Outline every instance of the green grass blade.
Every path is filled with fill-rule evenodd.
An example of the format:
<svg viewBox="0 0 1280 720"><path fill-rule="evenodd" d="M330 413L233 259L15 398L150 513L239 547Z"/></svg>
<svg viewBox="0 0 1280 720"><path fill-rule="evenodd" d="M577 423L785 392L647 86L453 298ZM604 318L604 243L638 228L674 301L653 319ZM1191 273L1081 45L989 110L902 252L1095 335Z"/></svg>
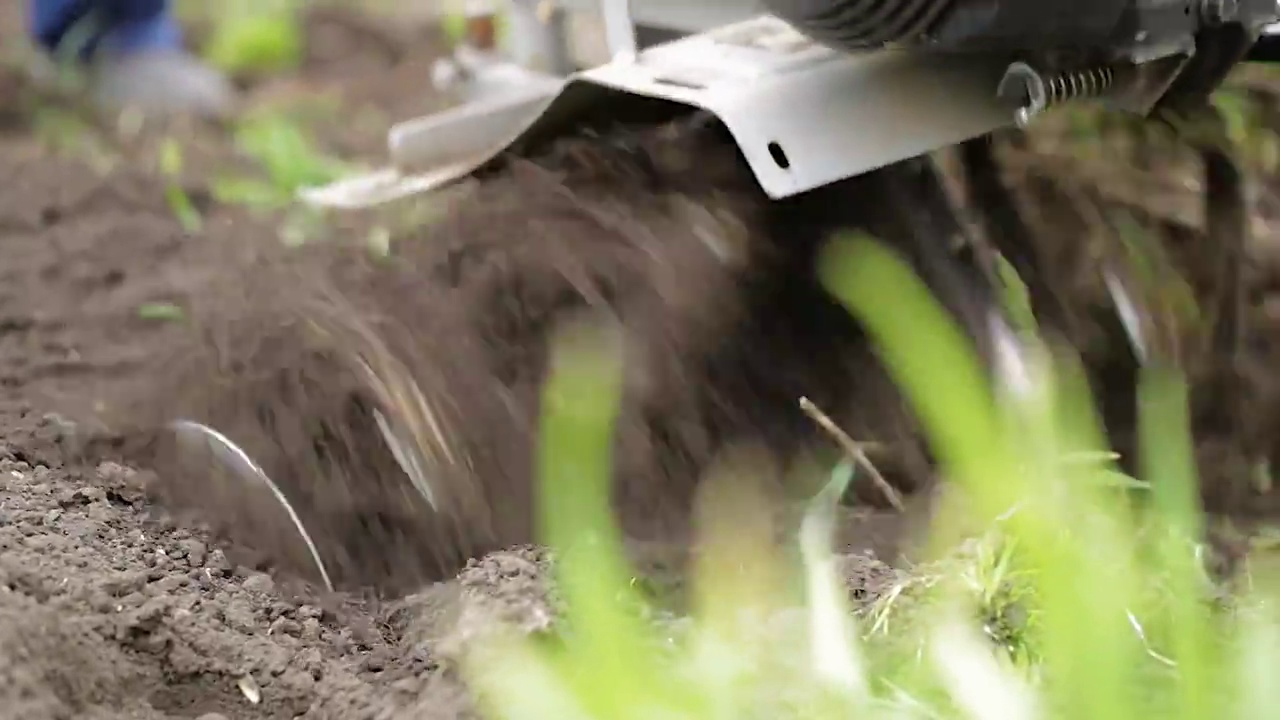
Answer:
<svg viewBox="0 0 1280 720"><path fill-rule="evenodd" d="M591 330L567 336L553 349L553 371L545 387L538 459L538 512L541 534L553 552L557 587L564 600L567 622L562 638L574 668L567 672L579 679L578 689L591 712L601 718L626 718L646 700L651 702L673 686L655 685L659 669L646 659L655 643L632 610L641 604L630 583L632 573L610 503L613 433L620 402L621 358L603 333Z"/></svg>

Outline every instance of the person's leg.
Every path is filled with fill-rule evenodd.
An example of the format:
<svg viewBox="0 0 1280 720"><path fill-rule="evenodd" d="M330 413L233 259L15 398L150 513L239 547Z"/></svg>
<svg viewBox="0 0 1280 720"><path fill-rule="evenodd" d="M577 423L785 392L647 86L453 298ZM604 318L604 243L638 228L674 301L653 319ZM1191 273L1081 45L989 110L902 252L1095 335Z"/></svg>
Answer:
<svg viewBox="0 0 1280 720"><path fill-rule="evenodd" d="M74 51L84 60L101 49L121 53L145 50L179 50L183 47L181 30L170 14L168 0L30 0L30 15L31 32L37 43L48 51ZM77 48L63 48L66 43L76 44Z"/></svg>
<svg viewBox="0 0 1280 720"><path fill-rule="evenodd" d="M72 27L86 19L93 7L92 0L31 0L28 4L28 19L32 37L44 49L51 52L56 50Z"/></svg>
<svg viewBox="0 0 1280 720"><path fill-rule="evenodd" d="M137 52L164 51L176 52L183 50L183 39L181 29L171 14L169 0L97 0L106 21L106 31L102 38L102 51L120 54Z"/></svg>
<svg viewBox="0 0 1280 720"><path fill-rule="evenodd" d="M185 112L207 115L221 115L230 111L235 95L226 79L185 52L181 30L171 14L169 0L30 0L31 31L35 40L48 50L64 57L68 53L89 64L95 100L111 108L136 108L150 114Z"/></svg>

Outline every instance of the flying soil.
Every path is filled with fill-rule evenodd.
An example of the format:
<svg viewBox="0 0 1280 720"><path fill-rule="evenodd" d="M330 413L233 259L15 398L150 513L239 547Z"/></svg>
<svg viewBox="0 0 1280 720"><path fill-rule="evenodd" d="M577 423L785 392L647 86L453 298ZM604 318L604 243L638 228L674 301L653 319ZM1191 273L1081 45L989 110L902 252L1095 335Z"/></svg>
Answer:
<svg viewBox="0 0 1280 720"><path fill-rule="evenodd" d="M877 447L876 461L899 493L919 490L930 481L928 449L858 325L819 287L814 268L826 242L840 232L863 231L905 257L969 336L998 384L1015 392L1025 380L1025 347L1003 302L997 257L1007 261L1025 282L1040 329L1080 347L1093 380L1117 401L1103 407L1117 448L1132 447L1132 388L1141 366L1159 362L1211 369L1221 422L1239 423L1233 407L1252 391L1237 369L1247 329L1241 307L1248 226L1245 182L1208 97L1238 62L1273 58L1266 27L1278 20L1275 2L1116 0L765 0L766 15L745 4L625 2L547 8L513 0L514 58L492 50L482 17L441 81L463 82L471 102L391 128L387 169L304 192L301 201L339 211L449 197L443 219L394 244L389 259L351 248L321 248L300 259L272 249L193 310L199 329L127 407L128 446L136 461L157 469L161 495L218 523L234 539L329 587L401 592L451 574L485 550L534 540L532 481L539 392L553 338L585 319L611 319L626 370L615 457L615 501L627 533L641 539L682 535L698 479L727 451L745 446L766 449L782 477L799 477L830 454L830 437L797 407L806 397L840 427ZM1082 320L1003 172L997 141L1060 106L1080 102L1173 128L1201 154L1205 178L1212 328L1198 346L1162 325L1129 255L1105 252L1089 268L1107 308ZM566 28L584 17L603 26L609 58L579 71ZM886 501L877 488L859 488L864 501ZM782 493L804 491L802 480L782 485Z"/></svg>

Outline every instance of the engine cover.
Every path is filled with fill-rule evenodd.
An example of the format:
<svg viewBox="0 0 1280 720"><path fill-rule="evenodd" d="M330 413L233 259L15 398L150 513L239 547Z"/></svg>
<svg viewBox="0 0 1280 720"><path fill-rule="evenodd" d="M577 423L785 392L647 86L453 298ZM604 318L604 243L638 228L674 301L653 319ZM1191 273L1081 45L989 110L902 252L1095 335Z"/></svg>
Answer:
<svg viewBox="0 0 1280 720"><path fill-rule="evenodd" d="M767 9L820 42L845 51L873 48L888 44L928 44L955 50L1039 50L1049 47L1096 46L1109 43L1132 0L1006 0L762 0Z"/></svg>

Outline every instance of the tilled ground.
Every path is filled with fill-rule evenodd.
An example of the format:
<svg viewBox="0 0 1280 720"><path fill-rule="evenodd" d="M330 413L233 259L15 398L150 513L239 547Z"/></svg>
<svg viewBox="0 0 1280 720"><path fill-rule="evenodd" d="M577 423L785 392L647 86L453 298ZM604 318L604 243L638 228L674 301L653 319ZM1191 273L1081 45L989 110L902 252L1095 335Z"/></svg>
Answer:
<svg viewBox="0 0 1280 720"><path fill-rule="evenodd" d="M733 210L742 193L710 198L695 182L672 190L689 196L688 215L632 231L602 216L635 178L613 175L614 188L535 216L550 225L515 242L531 218L521 194L538 187L529 177L493 190L488 214L462 212L444 234L397 245L398 267L349 246L281 250L276 221L212 202L198 177L185 188L204 215L201 233L187 233L164 198L167 182L146 165L97 166L80 157L53 154L32 135L27 113L6 114L0 141L0 247L0 428L0 716L19 718L115 717L128 718L456 717L471 712L468 699L447 664L452 649L493 611L510 618L541 617L539 551L506 547L528 535L519 522L461 549L494 552L462 569L464 556L441 552L457 539L423 521L412 499L388 502L404 485L365 408L335 407L334 392L281 397L280 372L296 369L297 388L347 377L328 346L290 326L291 312L337 288L348 307L324 306L336 328L359 330L362 308L382 310L378 330L453 392L471 391L477 427L498 416L524 420L487 429L528 440L541 340L520 335L556 306L586 237L612 227L618 242L580 268L582 286L636 297L631 317L670 345L652 344L651 376L633 379L687 404L691 428L648 428L681 415L642 407L625 464L640 534L670 539L669 527L653 524L667 503L687 503L687 486L647 494L644 477L690 479L726 440L704 434L747 437L787 448L812 430L803 415L774 412L804 393L829 406L844 388L809 387L813 377L838 377L861 356L813 353L815 342L848 343L853 337L820 338L821 323L796 325L740 307L723 314L698 305L724 277L703 273L716 249L694 241L682 255L646 260L643 243L668 228L673 249L701 223L736 223L734 215L693 217L708 207ZM358 479L399 477L397 486L371 486L340 504L317 489L307 517L342 592L325 593L291 529L272 536L229 533L206 475L166 474L104 460L133 450L98 423L137 410L137 397L154 399L159 388L172 392L169 410L197 414L258 407L277 410L276 427L298 420L284 411L308 409L321 418L361 411L364 431L349 447ZM377 35L367 20L324 11L310 20L316 56L301 77L258 90L271 97L303 90L343 92L393 118L423 112L434 101L407 102L404 95L425 83L427 61L397 34ZM760 366L750 354L707 360L692 379L664 362L668 352L715 354L687 343L710 332L713 321L738 324L757 349L786 348L796 367ZM519 516L527 504L528 447L481 459L493 492ZM892 549L903 522L889 513L850 512L849 549ZM169 366L184 350L211 337L224 341L234 365L218 386L209 363ZM886 577L879 564L850 554L850 583L868 598ZM377 149L377 140L342 126L327 141L341 153ZM231 150L205 135L193 140L196 168ZM258 458L311 481L302 444L296 456ZM187 308L190 321L151 316L141 309L157 303ZM463 372L471 362L504 381L499 392ZM565 159L581 189L602 169ZM420 281L415 272L451 267L467 279ZM718 377L708 393L686 399L679 388ZM664 328L661 310L685 319L686 327ZM325 60L328 46L343 47L341 65ZM468 443L503 441L501 435L470 434ZM781 378L752 393L757 380L779 371ZM812 289L779 288L804 303ZM296 294L279 293L284 279L297 279ZM552 253L537 241L566 237ZM238 416L244 429L264 418ZM556 203L544 190L536 203ZM405 518L384 516L400 506Z"/></svg>
<svg viewBox="0 0 1280 720"><path fill-rule="evenodd" d="M426 228L397 237L386 254L360 242L289 249L279 243L276 221L213 202L198 176L186 188L205 218L201 233L187 233L164 198L167 181L143 165L96 169L78 157L53 156L31 134L26 114L0 115L0 248L0 633L0 717L377 718L466 716L471 707L449 664L459 645L494 614L535 626L544 618L540 552L528 547L531 440L548 336L557 325L600 311L623 320L627 374L618 456L618 507L644 563L678 562L694 485L726 450L751 449L803 482L810 461L826 460L826 439L794 405L808 396L859 439L880 441L897 451L876 460L903 491L928 485L928 468L905 414L853 323L818 291L808 271L822 237L799 219L814 206L763 211L730 154L703 151L700 135L634 135L607 149L572 143L538 163L520 164ZM311 17L312 56L304 73L258 90L265 97L334 91L386 120L425 111L429 31L385 31L369 19L325 10ZM235 438L289 494L339 591L327 593L299 535L265 492L173 461L164 442L143 429L181 416L211 423ZM851 589L870 599L891 573L861 551L892 557L914 515L851 510L843 529ZM400 423L466 526L445 524L431 512L376 430L375 410ZM1147 221L1172 237L1202 237L1182 195L1172 191ZM352 123L325 131L328 145L345 154L377 151L382 122L365 133ZM1268 368L1274 324L1266 282L1258 282L1253 360ZM1018 166L1040 207L1060 210L1065 198L1046 170ZM1070 211L1042 216L1037 227L1054 241L1088 233ZM215 133L197 140L197 168L231 152ZM361 376L367 366L398 384L372 394ZM184 308L181 320L139 312L153 302ZM432 418L415 408L413 389L425 396ZM1258 247L1275 245L1263 224ZM842 207L831 198L817 198L817 208ZM787 253L769 242L785 233ZM884 500L864 487L862 501Z"/></svg>

